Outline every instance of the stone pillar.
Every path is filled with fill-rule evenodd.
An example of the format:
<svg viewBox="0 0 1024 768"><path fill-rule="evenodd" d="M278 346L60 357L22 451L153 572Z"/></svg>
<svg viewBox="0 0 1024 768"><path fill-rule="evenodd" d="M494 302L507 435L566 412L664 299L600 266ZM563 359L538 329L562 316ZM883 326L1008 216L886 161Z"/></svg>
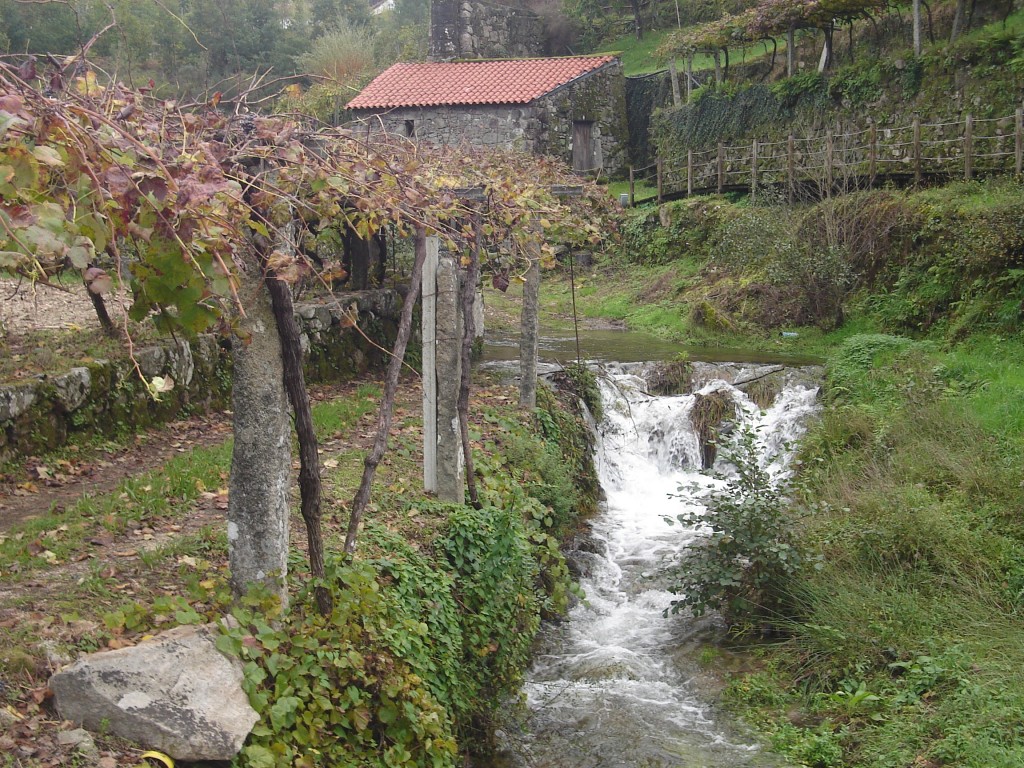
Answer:
<svg viewBox="0 0 1024 768"><path fill-rule="evenodd" d="M437 397L436 342L437 275L439 242L436 236L426 237L426 257L423 268L422 279L422 315L421 320L422 352L424 472L424 491L437 492Z"/></svg>
<svg viewBox="0 0 1024 768"><path fill-rule="evenodd" d="M289 495L291 460L291 423L284 383L280 340L268 295L260 280L248 279L247 292L254 297L246 304L246 315L240 329L249 336L244 341L236 338L233 345L233 418L234 440L229 482L228 525L228 546L232 588L236 595L242 595L251 583L263 583L279 594L285 606L288 601L286 584L289 537Z"/></svg>
<svg viewBox="0 0 1024 768"><path fill-rule="evenodd" d="M457 406L461 375L461 355L462 325L459 308L459 275L455 260L452 255L445 253L440 257L436 275L436 355L437 395L436 400L437 424L437 496L442 501L463 503L465 496L464 464Z"/></svg>
<svg viewBox="0 0 1024 768"><path fill-rule="evenodd" d="M461 57L461 0L433 0L430 4L430 26L429 57L430 61L450 61Z"/></svg>

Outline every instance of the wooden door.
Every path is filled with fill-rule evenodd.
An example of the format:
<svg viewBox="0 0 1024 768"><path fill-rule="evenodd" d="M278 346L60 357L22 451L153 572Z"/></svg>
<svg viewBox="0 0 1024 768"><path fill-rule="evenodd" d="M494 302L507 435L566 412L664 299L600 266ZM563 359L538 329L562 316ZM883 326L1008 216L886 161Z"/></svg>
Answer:
<svg viewBox="0 0 1024 768"><path fill-rule="evenodd" d="M573 138L572 163L574 171L583 173L594 169L593 123L589 121L575 121L573 125Z"/></svg>

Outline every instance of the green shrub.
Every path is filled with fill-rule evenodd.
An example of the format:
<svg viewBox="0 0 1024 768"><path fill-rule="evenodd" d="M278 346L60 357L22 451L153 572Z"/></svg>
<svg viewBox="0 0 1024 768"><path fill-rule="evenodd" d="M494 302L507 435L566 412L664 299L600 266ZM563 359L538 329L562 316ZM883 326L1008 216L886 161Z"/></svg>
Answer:
<svg viewBox="0 0 1024 768"><path fill-rule="evenodd" d="M236 763L247 768L302 765L446 767L457 765L458 745L478 744L487 735L487 716L518 689L546 597L540 577L540 545L531 538L531 526L519 510L427 504L429 511L447 517L445 528L434 543L433 559L388 530L370 525L364 532L364 548L380 554L362 562L328 561L326 582L334 602L332 614L324 618L315 609L311 583L298 595L287 614L279 615L273 600L256 592L231 611L240 625L217 640L219 648L240 657L244 664L244 686L261 719Z"/></svg>
<svg viewBox="0 0 1024 768"><path fill-rule="evenodd" d="M445 557L455 573L454 590L462 615L462 675L474 683L473 699L475 712L485 712L495 709L516 690L529 658L530 650L540 619L540 603L534 591L539 572L527 535L525 523L518 511L486 508L479 510L465 507L454 510L449 518L447 534L435 544L437 551Z"/></svg>
<svg viewBox="0 0 1024 768"><path fill-rule="evenodd" d="M431 691L431 685L415 670L416 654L406 647L404 655L390 644L398 636L387 628L401 625L404 636L428 636L428 624L398 613L398 605L381 587L376 569L369 563L343 564L333 560L327 564L327 582L335 605L330 616L320 616L314 605L311 587L304 590L287 614L275 617L268 602L252 596L231 612L241 625L218 638L218 647L241 658L244 664L244 686L260 718L235 764L249 768L272 768L298 765L367 766L455 766L457 751L453 723L443 704Z"/></svg>
<svg viewBox="0 0 1024 768"><path fill-rule="evenodd" d="M673 570L677 582L671 591L683 597L670 603L673 614L687 607L697 616L709 609L720 609L728 621L734 624L769 618L777 619L786 613L790 592L790 582L804 565L805 557L797 547L791 531L786 488L773 481L759 465L755 434L747 429L734 445L723 450L736 473L724 478L725 484L705 499L706 510L694 509L677 515L676 520L687 526L708 526L711 534L689 547L681 562Z"/></svg>

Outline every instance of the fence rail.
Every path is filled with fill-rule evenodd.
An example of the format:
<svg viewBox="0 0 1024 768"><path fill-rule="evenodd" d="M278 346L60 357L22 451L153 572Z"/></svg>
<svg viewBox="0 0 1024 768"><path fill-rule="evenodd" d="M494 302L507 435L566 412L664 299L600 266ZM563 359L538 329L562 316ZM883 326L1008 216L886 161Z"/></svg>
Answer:
<svg viewBox="0 0 1024 768"><path fill-rule="evenodd" d="M748 144L719 146L710 149L688 150L685 155L658 159L655 164L639 169L630 168L630 204L636 203L636 182L644 181L658 191L646 201L728 191L747 191L754 198L767 186L785 189L791 203L800 191L811 185L822 195L896 178L920 182L925 178L963 178L969 180L978 176L1008 173L1021 174L1024 169L1024 109L1018 108L1012 116L978 119L969 114L959 120L926 124L915 118L910 124L894 127L871 126L863 130L838 132L831 130L800 138L791 134L784 141L752 141Z"/></svg>

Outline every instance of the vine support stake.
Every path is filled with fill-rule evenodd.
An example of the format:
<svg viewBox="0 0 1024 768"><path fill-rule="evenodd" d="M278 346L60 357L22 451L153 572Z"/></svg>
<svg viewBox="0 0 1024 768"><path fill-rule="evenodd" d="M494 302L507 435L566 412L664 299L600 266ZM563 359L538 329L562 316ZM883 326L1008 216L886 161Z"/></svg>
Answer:
<svg viewBox="0 0 1024 768"><path fill-rule="evenodd" d="M630 207L635 206L635 172L634 168L631 164L628 169L629 175L629 203Z"/></svg>
<svg viewBox="0 0 1024 768"><path fill-rule="evenodd" d="M826 186L825 193L825 197L831 197L833 191L834 175L834 139L831 127L826 129L825 163L825 180Z"/></svg>
<svg viewBox="0 0 1024 768"><path fill-rule="evenodd" d="M921 121L919 116L915 115L913 122L913 163L915 184L920 186L923 176L922 172L921 153Z"/></svg>
<svg viewBox="0 0 1024 768"><path fill-rule="evenodd" d="M967 113L965 122L964 143L964 175L966 180L970 181L973 176L973 116Z"/></svg>
<svg viewBox="0 0 1024 768"><path fill-rule="evenodd" d="M668 66L669 70L674 107L679 107L681 103L681 94L676 60L673 58L669 60Z"/></svg>
<svg viewBox="0 0 1024 768"><path fill-rule="evenodd" d="M690 197L693 195L693 153L692 149L687 149L687 196Z"/></svg>
<svg viewBox="0 0 1024 768"><path fill-rule="evenodd" d="M755 202L757 197L758 177L758 142L755 138L752 143L751 154L751 201Z"/></svg>
<svg viewBox="0 0 1024 768"><path fill-rule="evenodd" d="M869 168L868 172L869 180L869 188L874 186L877 172L877 127L872 121L869 131Z"/></svg>
<svg viewBox="0 0 1024 768"><path fill-rule="evenodd" d="M540 267L541 252L539 240L541 229L539 222L535 218L534 229L539 241L529 242L527 254L529 265L525 277L520 322L520 392L519 405L522 409L532 411L536 406L537 368L539 324L539 307ZM632 203L632 182L631 184L631 205Z"/></svg>
<svg viewBox="0 0 1024 768"><path fill-rule="evenodd" d="M1015 112L1015 172L1019 177L1024 171L1024 108L1018 107Z"/></svg>
<svg viewBox="0 0 1024 768"><path fill-rule="evenodd" d="M724 187L724 175L725 171L724 152L724 143L719 142L717 150L717 193L722 194Z"/></svg>
<svg viewBox="0 0 1024 768"><path fill-rule="evenodd" d="M794 202L795 192L795 140L793 134L789 134L787 140L787 174L788 202L791 206Z"/></svg>
<svg viewBox="0 0 1024 768"><path fill-rule="evenodd" d="M572 250L570 248L569 253L570 279L572 303L572 307L577 365L581 366L581 354L577 311L576 304L576 290L574 268L574 258Z"/></svg>
<svg viewBox="0 0 1024 768"><path fill-rule="evenodd" d="M424 490L433 493L437 491L437 385L436 362L436 312L437 302L436 277L438 262L439 242L436 236L424 238L424 265L422 270L421 307L423 427L424 461Z"/></svg>
<svg viewBox="0 0 1024 768"><path fill-rule="evenodd" d="M457 262L453 254L446 252L439 259L437 274L437 374L438 380L437 403L437 496L440 501L464 504L466 486L458 404L461 376L461 341L464 333L460 307L460 283Z"/></svg>
<svg viewBox="0 0 1024 768"><path fill-rule="evenodd" d="M460 292L462 329L460 368L460 377L457 400L457 410L463 454L464 475L470 503L476 510L481 508L476 487L471 440L469 432L469 403L472 380L471 358L475 332L474 308L479 277L479 269L482 229L479 207L475 207L470 219L474 234L470 244L469 263L464 274Z"/></svg>

